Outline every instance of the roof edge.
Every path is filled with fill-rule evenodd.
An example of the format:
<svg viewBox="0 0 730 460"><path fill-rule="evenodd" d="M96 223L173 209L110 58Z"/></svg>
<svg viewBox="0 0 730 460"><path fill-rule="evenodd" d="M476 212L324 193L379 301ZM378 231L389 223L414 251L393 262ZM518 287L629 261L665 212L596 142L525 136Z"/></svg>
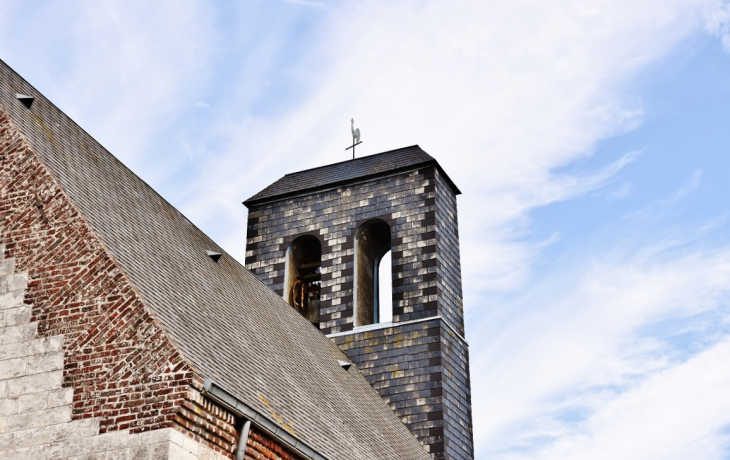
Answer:
<svg viewBox="0 0 730 460"><path fill-rule="evenodd" d="M158 314L129 274L129 272L119 260L112 249L105 243L104 239L68 189L59 178L54 170L42 156L24 131L11 114L9 109L0 104L0 118L5 117L10 128L19 136L20 144L29 151L58 191L64 203L74 212L81 225L85 226L90 236L121 276L123 280L117 284L125 283L130 288L134 295L140 302L144 313L154 322L154 326L158 327L168 347L176 353L193 375L200 375L193 361L175 339L165 323ZM109 153L121 166L127 168L122 163ZM172 207L166 200L160 196L165 203ZM76 124L71 118L67 117L70 122ZM46 98L42 94L38 93L41 97ZM34 90L37 89L28 83Z"/></svg>
<svg viewBox="0 0 730 460"><path fill-rule="evenodd" d="M416 169L426 166L434 165L437 168L456 195L463 194L435 158L431 157L429 160L390 170L368 175L360 176L356 178L337 181L312 187L299 189L295 191L254 199L255 195L241 203L248 208L255 205L279 201L291 197L312 193L316 191L329 189L345 185L366 181L378 177L382 177ZM349 162L354 160L345 161L331 164L287 174L283 177L303 172L310 171L335 165ZM417 144L415 145L370 155L373 156L390 153L400 150L416 147L420 148Z"/></svg>
<svg viewBox="0 0 730 460"><path fill-rule="evenodd" d="M291 450L309 460L327 460L329 459L310 447L298 438L271 421L262 414L249 406L231 393L215 383L210 379L204 379L204 385L203 394L224 406L239 416L251 421L253 425L264 431L278 441Z"/></svg>
<svg viewBox="0 0 730 460"><path fill-rule="evenodd" d="M297 171L290 173L284 175L283 177L289 176L295 174L312 171L319 169L325 168L350 162L359 160L365 158L369 158L378 156L386 154L390 154L398 151L407 149L418 148L422 150L418 144L414 144L412 145L398 148L361 157L345 160L338 162Z"/></svg>

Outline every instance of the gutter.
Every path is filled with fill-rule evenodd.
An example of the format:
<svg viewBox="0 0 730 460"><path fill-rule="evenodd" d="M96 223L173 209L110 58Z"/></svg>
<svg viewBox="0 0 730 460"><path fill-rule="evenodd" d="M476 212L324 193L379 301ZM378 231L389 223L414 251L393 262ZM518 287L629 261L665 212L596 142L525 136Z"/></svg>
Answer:
<svg viewBox="0 0 730 460"><path fill-rule="evenodd" d="M236 460L244 460L245 455L246 447L248 440L251 423L251 420L246 420L243 425L240 433L239 440L237 447L236 456Z"/></svg>
<svg viewBox="0 0 730 460"><path fill-rule="evenodd" d="M236 459L243 458L248 437L248 431L251 424L265 432L284 446L303 458L309 460L328 460L328 459L276 424L229 392L219 386L209 379L204 379L203 394L225 407L239 417L242 417L245 421L242 429L236 454Z"/></svg>

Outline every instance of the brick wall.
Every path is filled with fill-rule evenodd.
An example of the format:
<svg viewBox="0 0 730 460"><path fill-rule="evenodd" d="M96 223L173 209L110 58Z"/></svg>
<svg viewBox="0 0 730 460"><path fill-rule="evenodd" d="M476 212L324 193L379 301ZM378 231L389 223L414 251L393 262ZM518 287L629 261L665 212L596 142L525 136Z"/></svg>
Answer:
<svg viewBox="0 0 730 460"><path fill-rule="evenodd" d="M178 426L198 441L216 451L230 453L234 450L235 430L229 415L221 415L219 409L199 402L195 391L202 389L202 378L193 374L191 367L180 355L127 277L50 172L32 150L7 114L0 107L0 240L4 242L6 255L15 259L18 271L27 272L28 284L24 301L39 338L64 336L62 346L55 358L63 357L62 385L73 391L72 420L97 419L100 433L129 429L133 433Z"/></svg>
<svg viewBox="0 0 730 460"><path fill-rule="evenodd" d="M74 418L74 388L64 386L64 349L67 338L63 335L38 337L39 322L31 322L31 305L23 302L27 295L28 273L14 273L16 260L1 258L5 251L4 245L0 245L0 458L13 460L73 459L160 460L223 460L228 457L209 448L174 428L164 428L138 433L128 430L118 430L102 433L101 417Z"/></svg>
<svg viewBox="0 0 730 460"><path fill-rule="evenodd" d="M245 459L256 460L297 460L300 458L287 450L264 432L253 427L251 427L245 455Z"/></svg>

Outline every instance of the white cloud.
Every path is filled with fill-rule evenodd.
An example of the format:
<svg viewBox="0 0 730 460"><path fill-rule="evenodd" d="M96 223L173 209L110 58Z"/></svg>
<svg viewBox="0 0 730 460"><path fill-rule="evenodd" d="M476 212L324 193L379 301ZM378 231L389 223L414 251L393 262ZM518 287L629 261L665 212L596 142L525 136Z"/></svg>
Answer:
<svg viewBox="0 0 730 460"><path fill-rule="evenodd" d="M559 168L592 154L597 141L634 129L645 115L631 85L636 76L673 52L677 44L703 28L703 12L714 1L672 0L582 1L555 2L347 3L331 9L318 29L306 37L312 44L289 70L300 77L297 104L263 118L244 113L221 128L232 139L228 153L212 158L183 208L199 222L206 222L233 253L243 256L245 211L237 204L286 172L347 159L350 117L356 118L364 141L358 152L373 153L416 143L436 157L464 192L459 203L465 295L472 353L475 435L478 457L509 458L517 447L549 459L584 451L584 458L599 458L603 432L586 425L603 416L609 434L612 411L624 418L616 408L642 385L678 385L675 350L653 336L638 336L635 330L662 318L685 318L712 310L708 305L726 297L727 254L653 258L645 254L655 249L639 250L639 259L610 260L603 263L555 267L554 289L529 289L530 295L498 305L486 305L495 293L526 289L537 256L554 240L536 241L529 236L531 210L577 196L610 182L631 155L595 173L582 176L556 173ZM676 449L716 449L721 420L709 414L710 426L673 437ZM688 382L713 392L724 382ZM640 458L664 455L646 442L637 452L655 452ZM645 418L662 417L662 412L646 413ZM661 433L675 435L676 426ZM697 302L702 292L708 303ZM587 251L588 262L597 255Z"/></svg>
<svg viewBox="0 0 730 460"><path fill-rule="evenodd" d="M688 195L699 186L702 178L702 170L697 170L693 172L691 177L687 184L686 184L679 190L675 194L669 202L675 202L680 200Z"/></svg>
<svg viewBox="0 0 730 460"><path fill-rule="evenodd" d="M472 346L481 351L472 361L472 376L477 381L489 381L489 388L474 394L474 412L490 414L481 418L474 434L486 458L566 459L571 458L612 458L633 459L670 458L671 453L695 449L721 449L726 437L717 435L730 423L728 386L730 376L721 364L730 358L730 332L727 319L730 312L730 248L717 252L701 252L677 257L660 250L628 251L617 261L615 253L605 260L568 264L572 272L563 271L549 277L522 298L507 302L472 332ZM721 444L707 445L708 436ZM661 248L673 247L669 243L656 245ZM706 458L692 455L686 458Z"/></svg>
<svg viewBox="0 0 730 460"><path fill-rule="evenodd" d="M629 183L624 183L614 190L608 193L607 196L609 202L613 202L613 201L630 197L632 192L632 185Z"/></svg>
<svg viewBox="0 0 730 460"><path fill-rule="evenodd" d="M637 74L672 50L675 45L703 24L698 2L689 0L601 1L570 2L462 2L457 5L433 2L344 4L330 9L321 26L306 37L313 43L304 55L297 57L291 71L301 79L300 103L264 120L244 113L236 119L224 121L222 130L232 139L228 153L211 159L184 208L199 222L214 222L217 228L241 229L245 213L239 212L238 203L279 177L281 173L347 159L350 117L355 117L363 134L362 155L418 143L437 158L465 193L459 201L463 244L471 248L464 261L465 285L511 289L528 279L533 252L519 241L529 229L529 210L582 193L585 183L552 173L554 169L591 154L596 141L634 128L643 117L640 101L625 90ZM239 230L217 234L235 254L243 254L244 241Z"/></svg>
<svg viewBox="0 0 730 460"><path fill-rule="evenodd" d="M634 129L645 116L631 86L634 77L673 52L677 44L702 28L704 11L714 1L598 1L535 2L388 3L344 4L332 9L321 27L309 38L314 44L292 67L301 78L300 101L285 111L262 118L244 114L224 127L233 140L226 155L213 157L184 208L197 220L218 228L218 236L232 252L242 255L245 212L237 204L284 173L346 159L350 117L356 118L364 140L359 152L370 153L418 143L437 158L465 193L460 199L465 295L472 353L475 435L478 457L511 458L522 449L526 458L603 458L663 458L673 451L722 456L724 404L722 372L698 380L691 377L693 370L724 357L725 343L701 343L698 356L669 345L662 338L637 332L660 320L678 319L689 330L703 326L702 315L714 314L727 299L728 254L666 255L682 243L652 240L634 256L591 263L597 253L585 251L587 262L558 267L542 289L526 288L536 257L554 240L536 241L529 236L531 210L577 196L608 183L632 155L587 176L559 174L554 171L590 154L599 140ZM663 400L678 411L687 409L680 396L669 398L672 394L697 391L721 397L716 408L703 399L686 420L664 420ZM530 293L499 305L486 304L494 293L523 288ZM668 423L631 442L623 440L654 420ZM648 394L666 387L661 398L638 404ZM623 443L634 450L633 457L620 450Z"/></svg>
<svg viewBox="0 0 730 460"><path fill-rule="evenodd" d="M730 4L724 4L710 11L706 16L706 26L708 31L720 39L726 52L730 53Z"/></svg>
<svg viewBox="0 0 730 460"><path fill-rule="evenodd" d="M304 6L316 8L321 8L325 6L325 4L323 1L307 0L279 0L285 3L289 3L291 4Z"/></svg>
<svg viewBox="0 0 730 460"><path fill-rule="evenodd" d="M641 219L663 212L651 209L626 226L635 247L621 247L619 234L554 265L551 276L533 285L535 260L559 237L533 238L530 225L531 211L611 183L634 155L602 161L609 166L589 173L561 173L561 168L591 155L598 141L636 128L645 116L633 82L637 76L672 53L677 45L704 27L727 42L729 9L716 0L568 0L547 2L499 1L342 2L321 8L294 8L258 14L268 3L241 6L233 17L235 30L219 30L214 4L190 1L161 4L99 1L70 6L44 2L31 21L20 24L12 14L0 12L0 42L5 50L18 49L8 59L46 93L108 147L179 206L242 261L244 252L245 210L239 203L286 172L348 159L349 121L354 116L364 138L358 153L373 153L416 143L436 157L464 192L459 202L465 294L472 361L475 435L479 456L545 458L673 458L723 458L727 382L720 363L727 360L726 316L730 255L726 247L698 251L688 242L707 228L644 228ZM685 189L661 205L669 209L701 183L698 172ZM293 10L315 15L310 28L296 28ZM205 128L178 125L186 108L206 117L191 118ZM235 75L236 87L220 87L223 70ZM612 196L625 198L632 191L624 183ZM183 169L189 175L183 183L173 179ZM687 347L671 342L694 336ZM666 323L673 324L670 332L653 331ZM293 0L306 6L320 6L320 2Z"/></svg>
<svg viewBox="0 0 730 460"><path fill-rule="evenodd" d="M189 0L156 2L95 0L70 4L42 2L34 6L31 17L21 10L25 2L6 5L8 9L17 8L15 15L0 16L0 39L8 53L3 57L12 65L18 62L20 72L119 158L148 180L159 182L180 166L180 158L168 142L165 149L153 143L162 139L175 122L180 123L178 115L189 99L200 93L207 83L212 55L218 38L211 28L212 14L204 2ZM27 44L23 47L13 46L19 42Z"/></svg>

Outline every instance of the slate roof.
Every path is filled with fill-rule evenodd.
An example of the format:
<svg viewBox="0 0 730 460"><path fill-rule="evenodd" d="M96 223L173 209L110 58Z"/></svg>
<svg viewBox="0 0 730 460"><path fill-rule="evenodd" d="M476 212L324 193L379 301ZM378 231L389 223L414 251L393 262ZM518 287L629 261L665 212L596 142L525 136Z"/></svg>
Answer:
<svg viewBox="0 0 730 460"><path fill-rule="evenodd" d="M267 201L283 198L305 192L332 187L409 169L431 165L435 165L440 168L436 160L425 152L417 145L406 147L324 166L287 174L250 198L243 202L247 206ZM441 169L442 172L457 195L461 193L455 185Z"/></svg>
<svg viewBox="0 0 730 460"><path fill-rule="evenodd" d="M271 409L291 425L297 437L329 459L430 459L421 445L355 368L346 371L337 364L338 359L347 360L346 356L313 326L227 253L8 66L0 60L0 105L8 113L87 219L176 343L181 352L198 371L277 424L270 414ZM16 98L16 92L36 97L30 111ZM223 253L217 264L205 254L208 249Z"/></svg>

